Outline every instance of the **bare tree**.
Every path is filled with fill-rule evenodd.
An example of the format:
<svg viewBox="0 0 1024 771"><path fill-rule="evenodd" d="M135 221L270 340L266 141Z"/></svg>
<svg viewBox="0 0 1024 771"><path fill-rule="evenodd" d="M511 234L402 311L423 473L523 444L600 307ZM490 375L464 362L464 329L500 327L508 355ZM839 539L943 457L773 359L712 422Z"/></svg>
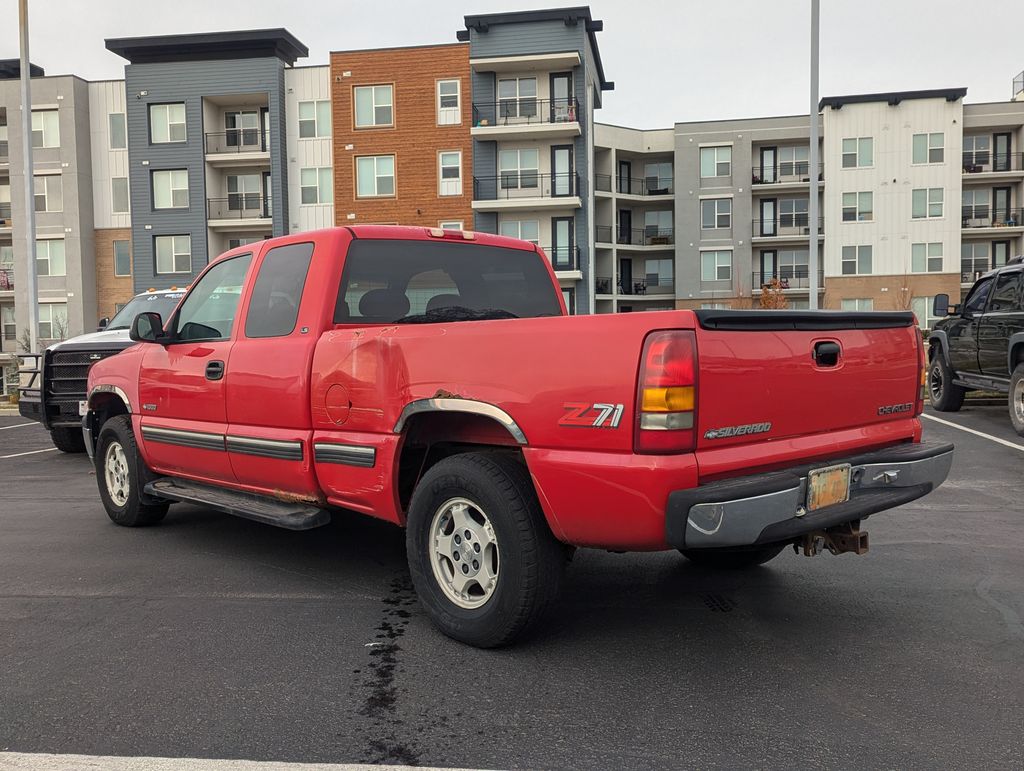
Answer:
<svg viewBox="0 0 1024 771"><path fill-rule="evenodd" d="M18 339L17 342L20 348L26 353L32 353L31 346L31 335L29 329L25 328Z"/></svg>
<svg viewBox="0 0 1024 771"><path fill-rule="evenodd" d="M66 339L68 332L68 324L66 316L62 315L58 315L53 318L51 326L51 331L53 335L53 339L60 340Z"/></svg>
<svg viewBox="0 0 1024 771"><path fill-rule="evenodd" d="M911 278L909 274L903 274L897 287L892 302L896 310L912 310L914 293Z"/></svg>

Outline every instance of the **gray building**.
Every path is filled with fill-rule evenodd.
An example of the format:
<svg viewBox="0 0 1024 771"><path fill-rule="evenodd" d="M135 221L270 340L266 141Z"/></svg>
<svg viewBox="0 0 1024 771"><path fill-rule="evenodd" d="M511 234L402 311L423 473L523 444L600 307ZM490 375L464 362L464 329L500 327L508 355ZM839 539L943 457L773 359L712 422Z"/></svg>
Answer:
<svg viewBox="0 0 1024 771"><path fill-rule="evenodd" d="M162 288L189 283L215 255L231 247L288 232L285 93L285 69L309 53L306 47L285 29L108 39L105 46L129 61L125 70L134 288Z"/></svg>

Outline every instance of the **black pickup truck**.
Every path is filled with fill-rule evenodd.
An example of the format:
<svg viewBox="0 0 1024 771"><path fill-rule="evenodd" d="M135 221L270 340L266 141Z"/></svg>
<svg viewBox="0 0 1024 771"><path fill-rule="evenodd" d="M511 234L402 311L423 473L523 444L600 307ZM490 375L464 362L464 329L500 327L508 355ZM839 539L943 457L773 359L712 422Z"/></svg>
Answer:
<svg viewBox="0 0 1024 771"><path fill-rule="evenodd" d="M933 328L928 339L930 360L928 384L931 404L938 411L958 411L968 390L994 391L1008 394L1009 415L1015 431L1024 437L1024 255L1010 259L1007 264L980 277L960 305L950 305L948 295L935 295L933 313L943 318Z"/></svg>

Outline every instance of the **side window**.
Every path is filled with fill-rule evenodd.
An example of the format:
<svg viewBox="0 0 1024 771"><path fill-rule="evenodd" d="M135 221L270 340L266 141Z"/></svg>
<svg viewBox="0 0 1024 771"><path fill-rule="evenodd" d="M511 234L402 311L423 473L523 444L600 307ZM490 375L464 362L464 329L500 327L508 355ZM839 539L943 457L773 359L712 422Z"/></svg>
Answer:
<svg viewBox="0 0 1024 771"><path fill-rule="evenodd" d="M230 338L239 303L242 288L252 255L246 254L224 260L214 265L196 284L182 303L176 320L177 340L182 341L202 340L207 341L225 340Z"/></svg>
<svg viewBox="0 0 1024 771"><path fill-rule="evenodd" d="M1022 275L1020 271L1009 271L997 276L996 283L988 309L991 312L1020 311L1021 307L1019 297L1019 292Z"/></svg>
<svg viewBox="0 0 1024 771"><path fill-rule="evenodd" d="M969 295L964 304L964 312L970 314L978 314L984 311L987 299L992 286L992 279L986 279L983 281L979 281Z"/></svg>
<svg viewBox="0 0 1024 771"><path fill-rule="evenodd" d="M311 242L277 247L270 250L264 258L254 286L245 324L245 335L249 338L265 338L289 335L294 330L304 287L314 247Z"/></svg>

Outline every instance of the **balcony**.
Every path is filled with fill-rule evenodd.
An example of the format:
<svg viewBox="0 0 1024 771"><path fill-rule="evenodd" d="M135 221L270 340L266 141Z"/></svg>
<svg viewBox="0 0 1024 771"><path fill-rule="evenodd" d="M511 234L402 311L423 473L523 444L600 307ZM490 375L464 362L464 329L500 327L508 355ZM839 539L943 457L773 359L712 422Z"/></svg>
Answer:
<svg viewBox="0 0 1024 771"><path fill-rule="evenodd" d="M0 165L7 165L9 162L9 144L7 140L2 140L0 143Z"/></svg>
<svg viewBox="0 0 1024 771"><path fill-rule="evenodd" d="M1019 208L994 211L989 206L964 206L962 210L962 229L966 230L981 229L996 229L1003 233L1007 229L1014 233L1021 231L1024 227L1024 209Z"/></svg>
<svg viewBox="0 0 1024 771"><path fill-rule="evenodd" d="M474 197L472 208L479 211L501 211L517 209L562 208L578 208L582 206L579 194L579 175L574 172L569 173L541 174L534 170L518 170L491 177L474 177Z"/></svg>
<svg viewBox="0 0 1024 771"><path fill-rule="evenodd" d="M809 162L803 161L777 163L775 166L752 166L752 185L758 185L771 186L771 189L779 189L784 186L801 187L811 181ZM818 163L818 182L824 181L823 172L823 164Z"/></svg>
<svg viewBox="0 0 1024 771"><path fill-rule="evenodd" d="M1024 172L1024 153L1020 152L1012 153L992 153L988 151L969 151L962 154L962 170L965 175L1012 175Z"/></svg>
<svg viewBox="0 0 1024 771"><path fill-rule="evenodd" d="M213 166L222 167L269 164L269 137L266 131L256 128L234 129L223 132L205 133L204 138L205 160Z"/></svg>
<svg viewBox="0 0 1024 771"><path fill-rule="evenodd" d="M600 243L611 243L614 234L614 243L623 246L649 247L656 248L670 248L674 243L674 231L670 229L653 227L634 229L614 228L606 225L596 227L596 241Z"/></svg>
<svg viewBox="0 0 1024 771"><path fill-rule="evenodd" d="M494 140L528 138L536 139L579 136L581 131L578 115L578 103L575 97L549 100L522 98L504 99L489 103L474 103L471 134L477 137Z"/></svg>
<svg viewBox="0 0 1024 771"><path fill-rule="evenodd" d="M12 227L12 217L11 202L0 203L0 231L9 231Z"/></svg>
<svg viewBox="0 0 1024 771"><path fill-rule="evenodd" d="M674 180L670 177L657 177L653 176L644 178L616 177L606 174L594 174L595 190L599 192L611 192L614 178L615 191L618 195L642 197L641 198L654 196L671 197L674 192Z"/></svg>
<svg viewBox="0 0 1024 771"><path fill-rule="evenodd" d="M767 269L753 272L751 282L752 294L759 294L763 288L774 280L778 280L782 290L800 290L807 291L810 287L810 274L809 267L805 265L795 265L791 266L781 266L775 269ZM819 291L823 291L823 270L817 270L817 287Z"/></svg>
<svg viewBox="0 0 1024 771"><path fill-rule="evenodd" d="M575 245L571 247L567 246L555 246L541 247L550 260L553 268L557 273L570 272L575 272L580 270L580 260L579 262L580 251L579 246Z"/></svg>
<svg viewBox="0 0 1024 771"><path fill-rule="evenodd" d="M0 271L0 292L6 292L13 291L15 285L13 268L2 268Z"/></svg>
<svg viewBox="0 0 1024 771"><path fill-rule="evenodd" d="M272 203L270 197L255 194L233 194L225 198L207 199L208 228L215 230L244 230L259 226L272 227Z"/></svg>
<svg viewBox="0 0 1024 771"><path fill-rule="evenodd" d="M810 236L809 217L805 214L795 214L793 215L781 215L775 219L753 219L752 224L752 237L756 239L770 239L774 241L801 240ZM822 236L824 229L824 217L818 217L818 233Z"/></svg>
<svg viewBox="0 0 1024 771"><path fill-rule="evenodd" d="M663 299L667 295L674 295L674 279L667 277L651 276L633 279L624 286L621 277L595 276L595 295L612 295L614 282L615 294L635 297L654 296L659 299Z"/></svg>

